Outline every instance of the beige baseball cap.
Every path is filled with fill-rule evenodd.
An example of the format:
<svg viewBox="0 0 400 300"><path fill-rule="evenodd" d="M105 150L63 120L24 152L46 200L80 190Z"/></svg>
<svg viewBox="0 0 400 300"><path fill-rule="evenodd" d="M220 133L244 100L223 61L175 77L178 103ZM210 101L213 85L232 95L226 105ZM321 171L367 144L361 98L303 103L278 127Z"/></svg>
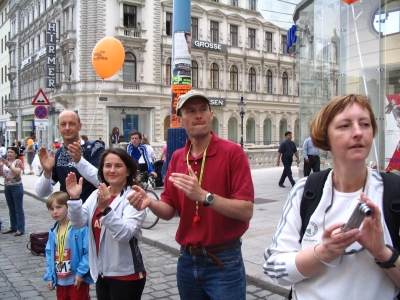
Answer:
<svg viewBox="0 0 400 300"><path fill-rule="evenodd" d="M185 94L181 95L178 99L177 109L176 107L177 113L178 113L180 108L190 99L195 98L200 98L206 101L206 102L210 107L210 102L208 97L206 96L201 92L191 90Z"/></svg>

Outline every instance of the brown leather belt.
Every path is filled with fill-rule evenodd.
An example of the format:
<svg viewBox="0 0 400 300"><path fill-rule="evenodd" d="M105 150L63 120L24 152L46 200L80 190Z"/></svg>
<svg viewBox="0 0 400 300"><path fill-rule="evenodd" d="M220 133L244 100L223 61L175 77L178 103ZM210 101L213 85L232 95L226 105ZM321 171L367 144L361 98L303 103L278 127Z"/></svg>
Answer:
<svg viewBox="0 0 400 300"><path fill-rule="evenodd" d="M209 258L218 265L218 266L223 267L223 263L212 253L216 253L231 249L235 247L240 241L240 239L236 239L228 243L218 246L203 247L187 246L185 247L186 251L193 255L200 256L205 256Z"/></svg>

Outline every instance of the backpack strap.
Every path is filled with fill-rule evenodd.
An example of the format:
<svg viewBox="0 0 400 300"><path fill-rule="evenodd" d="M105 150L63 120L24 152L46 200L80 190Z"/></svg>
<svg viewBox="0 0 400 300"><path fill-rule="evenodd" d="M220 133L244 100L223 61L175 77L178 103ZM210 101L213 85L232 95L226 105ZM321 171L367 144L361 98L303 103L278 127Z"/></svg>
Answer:
<svg viewBox="0 0 400 300"><path fill-rule="evenodd" d="M393 245L396 249L400 249L400 240L399 236L400 232L400 188L399 190L400 182L400 176L393 173L380 172L383 179L384 188L383 197L383 212L386 224L390 234L392 241Z"/></svg>
<svg viewBox="0 0 400 300"><path fill-rule="evenodd" d="M300 214L302 221L302 225L300 235L299 243L301 243L309 222L311 216L314 212L318 205L321 199L325 182L329 174L332 169L329 168L323 171L312 173L307 179L304 189L300 209Z"/></svg>

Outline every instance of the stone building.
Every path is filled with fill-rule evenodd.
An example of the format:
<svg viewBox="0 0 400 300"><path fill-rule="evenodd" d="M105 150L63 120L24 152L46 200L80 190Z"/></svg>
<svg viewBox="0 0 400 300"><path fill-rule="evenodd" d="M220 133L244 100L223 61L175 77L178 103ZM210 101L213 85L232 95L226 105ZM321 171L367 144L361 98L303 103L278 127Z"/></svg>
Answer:
<svg viewBox="0 0 400 300"><path fill-rule="evenodd" d="M47 147L59 136L56 126L58 113L66 108L78 111L83 123L82 133L93 139L100 137L110 145L115 145L127 139L131 131L138 130L146 134L153 144L164 143L170 122L171 88L171 73L173 0L128 0L124 1L92 0L10 0L9 4L10 38L7 43L10 54L9 76L11 87L10 97L5 101L5 107L17 124L15 135L18 139L28 134L22 125L24 121L34 122L34 107L30 104L41 87L50 101L47 129L33 132ZM192 88L202 91L212 99L215 116L212 126L219 136L239 143L241 120L238 109L238 104L242 95L247 104L244 120L244 139L246 144L276 144L283 139L283 133L287 130L293 131L296 140L299 131L298 100L298 87L296 82L294 58L286 54L286 30L278 27L265 20L257 9L257 0L227 0L191 0L192 53ZM97 42L107 36L115 37L124 45L125 60L122 68L117 74L103 81L96 73L92 65L92 51ZM54 80L54 87L47 88L49 53L46 53L46 32L48 23L56 23L56 50ZM216 50L206 46L211 43L220 45Z"/></svg>

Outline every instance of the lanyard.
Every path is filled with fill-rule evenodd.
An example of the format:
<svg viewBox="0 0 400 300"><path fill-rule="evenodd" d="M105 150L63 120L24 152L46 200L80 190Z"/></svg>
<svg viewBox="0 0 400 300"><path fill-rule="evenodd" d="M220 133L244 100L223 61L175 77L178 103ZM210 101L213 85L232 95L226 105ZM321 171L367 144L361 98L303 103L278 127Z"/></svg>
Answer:
<svg viewBox="0 0 400 300"><path fill-rule="evenodd" d="M57 265L58 268L61 269L64 267L64 263L63 261L64 257L64 253L66 241L66 238L68 230L70 223L70 221L69 220L63 234L61 236L61 227L59 223L58 227L57 240L58 250L59 262Z"/></svg>
<svg viewBox="0 0 400 300"><path fill-rule="evenodd" d="M200 175L198 181L200 187L202 183L203 174L206 158L206 154L209 143L208 143L203 153ZM196 213L194 217L193 218L193 226L196 226L198 221L200 221L200 217L198 214L198 201L196 201ZM190 166L189 160L189 156L192 146L192 144L190 144L190 146L186 156L187 165Z"/></svg>

